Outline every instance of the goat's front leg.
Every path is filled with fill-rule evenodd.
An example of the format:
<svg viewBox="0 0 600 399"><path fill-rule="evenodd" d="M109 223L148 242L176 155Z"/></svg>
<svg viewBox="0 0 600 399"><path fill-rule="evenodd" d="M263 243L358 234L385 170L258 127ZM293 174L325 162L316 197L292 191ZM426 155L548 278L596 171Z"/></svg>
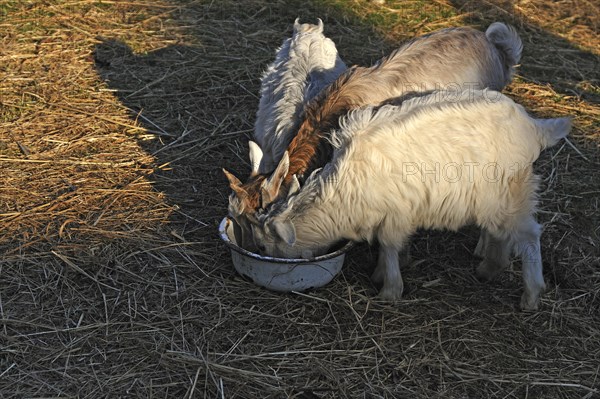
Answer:
<svg viewBox="0 0 600 399"><path fill-rule="evenodd" d="M383 281L383 286L380 291L378 297L381 299L388 301L395 301L401 299L403 291L403 282L400 269L399 258L399 248L396 246L391 246L380 244L378 264L373 276L374 281L381 280Z"/></svg>
<svg viewBox="0 0 600 399"><path fill-rule="evenodd" d="M381 286L383 285L385 272L386 268L386 258L383 245L379 245L378 255L377 260L377 264L375 269L371 276L371 279L376 285ZM410 246L404 246L403 249L399 251L399 266L401 270L410 264Z"/></svg>

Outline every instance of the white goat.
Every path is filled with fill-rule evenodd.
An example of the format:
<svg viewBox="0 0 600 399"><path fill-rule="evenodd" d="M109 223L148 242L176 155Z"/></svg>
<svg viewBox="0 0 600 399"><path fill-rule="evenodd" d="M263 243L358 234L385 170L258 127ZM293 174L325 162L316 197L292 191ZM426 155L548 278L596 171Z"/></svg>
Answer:
<svg viewBox="0 0 600 399"><path fill-rule="evenodd" d="M277 52L274 62L269 65L261 80L261 96L255 124L254 136L257 144L250 142L251 160L258 160L259 165L252 165L253 171L268 172L274 170L298 128L303 106L325 87L336 79L348 68L339 56L334 42L323 34L324 24L320 18L317 25L301 24L297 18L294 23L293 36L285 40Z"/></svg>
<svg viewBox="0 0 600 399"><path fill-rule="evenodd" d="M380 257L372 278L383 285L379 295L383 300L398 300L404 291L399 265L399 252L418 228L455 230L473 222L484 230L478 250L484 258L477 270L479 277L490 278L508 265L511 251L521 256L523 267L524 293L521 300L522 309L536 309L544 285L540 249L541 228L534 218L538 177L532 173L532 165L544 147L553 145L570 131L570 119L533 119L522 107L497 91L482 91L438 92L407 100L399 106L385 105L378 109L370 107L352 112L340 121L341 129L331 136L335 149L333 159L320 173L313 174L302 189L295 188L287 200L273 204L268 213L259 216L260 226L252 226L256 245L269 255L291 257L319 255L339 240L368 241L378 240L381 246Z"/></svg>

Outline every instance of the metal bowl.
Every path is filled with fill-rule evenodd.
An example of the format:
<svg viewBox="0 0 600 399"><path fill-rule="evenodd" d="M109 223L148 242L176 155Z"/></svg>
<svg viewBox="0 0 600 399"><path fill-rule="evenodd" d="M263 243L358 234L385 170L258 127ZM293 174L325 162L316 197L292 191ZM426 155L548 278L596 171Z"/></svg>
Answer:
<svg viewBox="0 0 600 399"><path fill-rule="evenodd" d="M269 257L256 254L238 246L234 231L234 225L230 219L226 217L220 222L219 231L221 238L230 249L232 258L233 264L238 273L248 278L258 285L279 292L302 291L323 286L330 282L340 271L344 262L345 254L353 246L353 242L346 242L333 247L333 252L310 259L293 259Z"/></svg>

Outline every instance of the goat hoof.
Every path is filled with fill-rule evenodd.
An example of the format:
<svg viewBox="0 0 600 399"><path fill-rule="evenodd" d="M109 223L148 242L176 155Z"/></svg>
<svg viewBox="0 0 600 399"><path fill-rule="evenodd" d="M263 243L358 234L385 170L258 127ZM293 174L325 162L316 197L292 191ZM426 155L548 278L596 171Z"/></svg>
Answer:
<svg viewBox="0 0 600 399"><path fill-rule="evenodd" d="M377 298L383 301L394 302L401 300L403 291L403 286L399 289L394 287L383 287L380 291Z"/></svg>
<svg viewBox="0 0 600 399"><path fill-rule="evenodd" d="M530 310L528 311L538 310L541 294L546 291L546 286L543 282L535 289L530 289L528 292L527 290L522 294L520 304L520 308L525 311Z"/></svg>
<svg viewBox="0 0 600 399"><path fill-rule="evenodd" d="M521 298L520 305L521 310L526 311L534 311L538 310L539 306L539 295L535 295L533 296L526 293L524 293Z"/></svg>
<svg viewBox="0 0 600 399"><path fill-rule="evenodd" d="M476 269L476 276L481 280L485 281L489 281L493 279L497 274L498 272L497 268L493 265L489 263L484 260L484 261L480 262L480 263Z"/></svg>

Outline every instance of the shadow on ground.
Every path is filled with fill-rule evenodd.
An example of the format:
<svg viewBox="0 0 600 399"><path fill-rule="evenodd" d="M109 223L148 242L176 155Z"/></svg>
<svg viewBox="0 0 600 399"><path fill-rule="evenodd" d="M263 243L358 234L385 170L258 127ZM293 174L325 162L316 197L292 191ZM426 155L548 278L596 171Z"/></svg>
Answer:
<svg viewBox="0 0 600 399"><path fill-rule="evenodd" d="M334 5L275 2L268 7L254 1L242 7L171 1L179 6L178 15L192 40L145 53L136 53L119 37L105 38L96 47L94 57L98 73L130 112L132 119L142 124L150 134L139 136L139 144L155 158L155 172L152 177L156 189L165 193L180 210L173 217L172 224L175 235L198 245L219 246L215 228L225 214L229 190L220 168L226 167L238 175L246 175L249 170L246 147L252 134L261 73L284 38L290 35L293 18L300 16L306 21L321 17L325 21L326 32L337 44L341 55L350 64L369 65L400 44L388 40L374 27L366 25L359 16L343 13ZM478 235L474 229L466 229L456 234L426 232L415 237L412 254L417 259L427 257L425 264L411 266L404 274L408 293L404 307L421 305L433 311L426 302L436 303L459 316L465 307L488 313L488 303L512 313L518 300L521 283L515 273L508 273L490 287L476 282L471 274L477 260L471 255ZM559 95L576 95L591 103L599 99L582 81L598 85L598 56L582 50L560 38L509 14L500 19L515 24L526 40L520 76L527 82L550 86ZM375 295L375 289L367 278L374 264L374 250L362 244L351 253L343 274L334 283L332 291L345 293L356 304ZM559 224L545 244L546 279L554 286L576 287L577 283L569 276L567 255L553 247L570 226ZM229 284L236 278L224 245L214 258L201 260L199 269L212 268L215 284ZM481 6L470 10L471 19L456 19L456 24L472 23L484 28L491 22L492 9ZM361 316L352 308L353 323L362 328L378 330L390 320L370 312L365 327ZM481 386L461 389L458 385L451 389L468 396L479 395ZM555 168L553 157L545 155L540 162L546 172ZM520 396L532 390L525 384L518 382L511 385ZM405 378L399 371L392 371L394 360L386 360L390 378ZM519 323L519 334L529 337L531 325ZM426 389L431 393L444 389L433 381ZM219 298L231 302L230 309L241 306L236 298ZM185 360L190 375L200 366ZM320 337L337 333L322 328L318 327ZM475 376L471 371L457 379L461 381ZM245 341L237 331L232 343ZM540 387L536 394L542 396L549 392ZM438 336L427 337L436 344L440 333L438 324ZM460 353L467 357L470 349L465 346ZM213 337L225 348L222 337ZM412 320L417 324L427 324L426 320ZM302 391L309 395L314 392L308 387ZM582 214L576 217L576 222L586 219ZM250 290L250 284L242 283L242 288ZM332 386L338 384L332 380L325 383ZM247 374L246 379L261 378ZM206 365L206 379L211 372ZM521 364L523 372L531 371ZM544 57L539 56L542 44ZM218 276L227 277L222 283ZM504 347L512 348L512 341ZM326 373L325 368L315 373Z"/></svg>

